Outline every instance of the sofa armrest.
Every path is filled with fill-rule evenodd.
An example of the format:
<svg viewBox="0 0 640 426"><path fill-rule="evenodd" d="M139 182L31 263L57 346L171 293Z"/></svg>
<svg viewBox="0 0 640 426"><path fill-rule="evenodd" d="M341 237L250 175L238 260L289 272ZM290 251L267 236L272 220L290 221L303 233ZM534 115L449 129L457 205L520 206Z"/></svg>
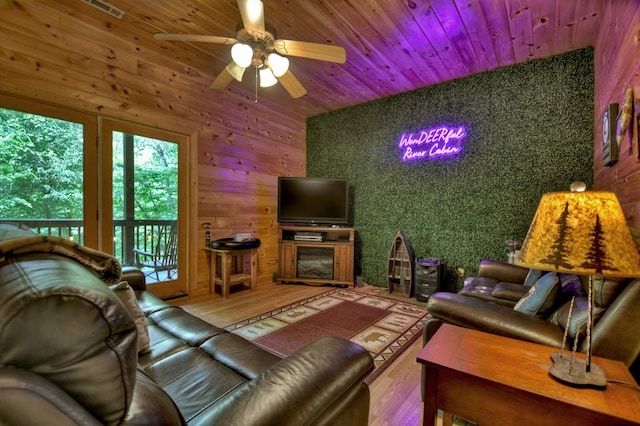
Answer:
<svg viewBox="0 0 640 426"><path fill-rule="evenodd" d="M525 280L529 272L528 268L523 267L505 262L489 260L480 260L480 262L477 276L492 278L500 282L523 283Z"/></svg>
<svg viewBox="0 0 640 426"><path fill-rule="evenodd" d="M190 421L190 425L209 425L214 424L237 425L290 425L313 424L317 421L322 421L326 424L334 424L366 425L368 421L369 401L369 392L364 380L373 368L373 360L369 353L360 346L341 338L329 336L315 340L276 364L253 380L246 382L228 394L211 407ZM327 418L335 420L327 422Z"/></svg>
<svg viewBox="0 0 640 426"><path fill-rule="evenodd" d="M561 348L563 337L563 331L560 327L540 318L515 311L511 308L473 298L451 293L439 292L432 295L429 299L427 310L432 316L445 322L460 326L503 336Z"/></svg>
<svg viewBox="0 0 640 426"><path fill-rule="evenodd" d="M122 269L121 281L127 281L131 287L135 290L146 290L146 280L143 271L138 268L134 266L124 266Z"/></svg>
<svg viewBox="0 0 640 426"><path fill-rule="evenodd" d="M38 374L23 369L12 367L0 367L0 416L2 424L35 424L66 425L93 425L98 426L103 424L84 407L62 389Z"/></svg>

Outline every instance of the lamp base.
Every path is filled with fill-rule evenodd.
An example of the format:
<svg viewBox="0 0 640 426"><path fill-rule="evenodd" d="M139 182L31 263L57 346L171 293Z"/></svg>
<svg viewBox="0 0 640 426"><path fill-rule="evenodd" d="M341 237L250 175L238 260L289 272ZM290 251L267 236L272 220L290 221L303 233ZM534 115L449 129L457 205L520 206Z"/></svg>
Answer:
<svg viewBox="0 0 640 426"><path fill-rule="evenodd" d="M571 366L572 361L571 356L562 355L560 352L551 353L553 364L549 371L550 375L563 382L580 387L589 387L602 388L606 387L607 381L604 370L596 365L591 364L589 373L586 370L586 363L584 359L573 358L573 366Z"/></svg>

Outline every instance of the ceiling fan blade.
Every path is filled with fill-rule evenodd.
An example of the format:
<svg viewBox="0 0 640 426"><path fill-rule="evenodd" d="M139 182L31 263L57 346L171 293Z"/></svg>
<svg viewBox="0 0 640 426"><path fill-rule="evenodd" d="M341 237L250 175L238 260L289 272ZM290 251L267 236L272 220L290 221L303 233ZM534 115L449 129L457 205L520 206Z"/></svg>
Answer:
<svg viewBox="0 0 640 426"><path fill-rule="evenodd" d="M278 53L285 55L314 59L339 63L344 63L346 60L346 53L344 48L340 46L322 44L298 41L286 40L279 39L275 43L275 48Z"/></svg>
<svg viewBox="0 0 640 426"><path fill-rule="evenodd" d="M184 41L201 42L221 44L230 45L237 43L236 39L228 37L215 36L209 35L183 34L169 33L155 33L153 37L159 40Z"/></svg>
<svg viewBox="0 0 640 426"><path fill-rule="evenodd" d="M238 7L240 11L244 27L247 30L255 36L262 37L265 32L264 6L261 0L237 0Z"/></svg>
<svg viewBox="0 0 640 426"><path fill-rule="evenodd" d="M278 80L289 94L294 99L304 96L307 92L300 82L293 74L289 69L283 75L277 78Z"/></svg>
<svg viewBox="0 0 640 426"><path fill-rule="evenodd" d="M219 90L224 90L234 78L232 74L225 68L215 79L210 86L212 89Z"/></svg>

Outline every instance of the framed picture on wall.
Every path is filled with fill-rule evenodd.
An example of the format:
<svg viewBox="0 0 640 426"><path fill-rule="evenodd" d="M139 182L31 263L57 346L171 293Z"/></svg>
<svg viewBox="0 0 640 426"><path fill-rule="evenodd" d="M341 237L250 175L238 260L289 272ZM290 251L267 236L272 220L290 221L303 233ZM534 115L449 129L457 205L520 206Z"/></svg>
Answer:
<svg viewBox="0 0 640 426"><path fill-rule="evenodd" d="M618 103L610 103L605 109L602 116L602 157L604 166L611 166L618 161L618 147L616 135L618 108Z"/></svg>
<svg viewBox="0 0 640 426"><path fill-rule="evenodd" d="M617 119L616 136L618 147L621 148L627 136L631 134L632 126L634 117L633 112L634 101L633 90L632 88L628 88L625 92L624 98L619 108ZM623 146L628 146L633 149L633 141L627 145Z"/></svg>

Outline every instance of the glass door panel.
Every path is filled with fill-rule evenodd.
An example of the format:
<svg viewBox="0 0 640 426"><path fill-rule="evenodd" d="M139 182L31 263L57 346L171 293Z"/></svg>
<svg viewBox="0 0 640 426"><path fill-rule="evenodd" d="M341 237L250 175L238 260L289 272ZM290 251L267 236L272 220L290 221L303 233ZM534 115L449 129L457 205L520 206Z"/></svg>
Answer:
<svg viewBox="0 0 640 426"><path fill-rule="evenodd" d="M53 112L42 106L40 110L44 115L6 108L0 108L0 223L16 223L28 227L38 234L59 236L96 248L95 220L89 222L94 226L88 229L85 217L87 203L95 200L90 196L85 198L86 189L92 188L94 173L87 178L84 173L89 169L85 164L94 160L95 150L94 144L84 142L94 134L96 129L88 129L86 124L96 123L89 117L81 117L69 112L65 118L52 118ZM38 111L37 106L14 101L17 107ZM60 116L65 116L65 111L54 111Z"/></svg>
<svg viewBox="0 0 640 426"><path fill-rule="evenodd" d="M114 252L124 265L134 265L140 267L145 273L148 283L171 280L177 278L178 175L178 144L171 142L113 131L113 196Z"/></svg>
<svg viewBox="0 0 640 426"><path fill-rule="evenodd" d="M111 200L103 200L105 206L110 203L112 216L104 220L104 230L111 222L112 238L111 250L123 265L137 266L144 272L149 289L160 297L169 298L186 294L186 278L183 272L186 259L181 259L180 253L186 253L179 248L185 246L184 229L180 204L180 186L183 181L180 176L180 163L186 144L181 144L180 136L132 125L104 120L103 133L105 137L104 144L110 147L111 168L104 167L105 179L108 172L111 190L103 192L113 195Z"/></svg>

